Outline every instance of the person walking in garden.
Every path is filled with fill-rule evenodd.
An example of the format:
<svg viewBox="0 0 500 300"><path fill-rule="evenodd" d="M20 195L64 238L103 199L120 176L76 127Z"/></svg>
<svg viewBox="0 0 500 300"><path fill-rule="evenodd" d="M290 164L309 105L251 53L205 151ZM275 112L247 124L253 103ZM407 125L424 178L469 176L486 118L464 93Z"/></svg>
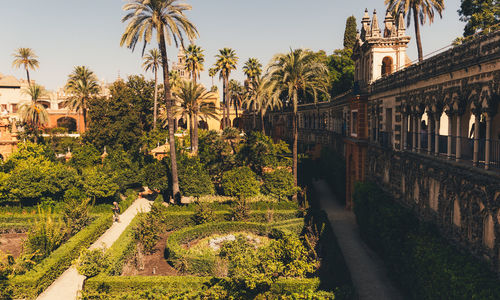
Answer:
<svg viewBox="0 0 500 300"><path fill-rule="evenodd" d="M115 222L119 222L119 219L120 207L119 207L117 202L113 202L113 206L112 209L114 216L114 220Z"/></svg>

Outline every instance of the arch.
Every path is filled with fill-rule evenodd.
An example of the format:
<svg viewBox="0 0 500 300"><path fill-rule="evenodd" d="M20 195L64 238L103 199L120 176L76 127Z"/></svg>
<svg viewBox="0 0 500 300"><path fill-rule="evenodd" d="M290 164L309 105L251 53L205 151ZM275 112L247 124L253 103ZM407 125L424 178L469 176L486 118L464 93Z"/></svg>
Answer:
<svg viewBox="0 0 500 300"><path fill-rule="evenodd" d="M452 220L453 220L453 224L459 227L461 226L461 215L460 204L458 199L457 198L454 202Z"/></svg>
<svg viewBox="0 0 500 300"><path fill-rule="evenodd" d="M198 128L200 129L207 130L209 129L208 124L205 120L200 120L198 124Z"/></svg>
<svg viewBox="0 0 500 300"><path fill-rule="evenodd" d="M233 122L233 127L241 129L242 121L241 123L241 119L242 118L238 117L234 119Z"/></svg>
<svg viewBox="0 0 500 300"><path fill-rule="evenodd" d="M77 122L74 118L70 117L62 117L58 119L57 120L57 127L66 128L68 132L76 132L77 130Z"/></svg>
<svg viewBox="0 0 500 300"><path fill-rule="evenodd" d="M178 128L188 129L187 128L187 121L183 118L182 118L178 120Z"/></svg>
<svg viewBox="0 0 500 300"><path fill-rule="evenodd" d="M36 101L43 106L44 106L45 109L49 109L50 107L50 103L49 101L39 100L40 101Z"/></svg>
<svg viewBox="0 0 500 300"><path fill-rule="evenodd" d="M493 218L491 214L488 214L485 219L484 221L483 240L484 245L488 247L489 249L493 249L495 244L495 240L494 223Z"/></svg>
<svg viewBox="0 0 500 300"><path fill-rule="evenodd" d="M391 57L387 56L383 58L382 63L382 68L381 72L382 76L386 76L392 73L393 69L393 60Z"/></svg>

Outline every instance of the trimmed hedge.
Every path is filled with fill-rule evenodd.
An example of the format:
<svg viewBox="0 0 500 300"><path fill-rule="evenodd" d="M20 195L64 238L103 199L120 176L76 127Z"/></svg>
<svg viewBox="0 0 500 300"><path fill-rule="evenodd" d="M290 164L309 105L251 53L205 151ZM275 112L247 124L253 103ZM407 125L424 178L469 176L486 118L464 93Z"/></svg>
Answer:
<svg viewBox="0 0 500 300"><path fill-rule="evenodd" d="M363 238L379 253L386 263L392 278L414 299L497 299L500 294L500 282L494 273L478 259L467 253L462 253L444 239L433 225L418 220L410 210L397 203L373 183L356 184L354 196L354 207L356 216Z"/></svg>
<svg viewBox="0 0 500 300"><path fill-rule="evenodd" d="M127 260L129 258L135 253L136 249L136 242L134 236L134 231L139 220L141 216L140 214L135 217L120 236L107 251L109 262L109 266L107 270L106 269L106 274L113 275L121 275L123 267Z"/></svg>
<svg viewBox="0 0 500 300"><path fill-rule="evenodd" d="M205 275L212 275L215 263L215 257L192 256L186 253L185 249L180 244L207 237L213 234L224 234L241 231L250 232L261 235L267 235L270 231L271 227L264 224L247 222L218 222L216 223L208 223L196 226L185 228L175 232L167 239L165 252L167 259L175 268L180 269L190 274Z"/></svg>
<svg viewBox="0 0 500 300"><path fill-rule="evenodd" d="M142 292L152 288L156 288L173 295L189 292L199 292L206 288L212 283L218 280L211 277L183 276L110 276L100 275L86 280L84 292L98 292L111 295L115 297L125 294ZM307 291L314 290L318 290L320 283L320 279L285 279L281 278L271 285L270 290L273 294L297 293L301 294ZM333 300L333 294L326 294L332 298Z"/></svg>
<svg viewBox="0 0 500 300"><path fill-rule="evenodd" d="M88 247L112 225L112 218L110 214L105 214L96 220L91 224L82 230L53 252L39 264L34 267L34 269L23 275L16 276L9 280L9 284L12 288L16 298L26 298L30 299L34 298L50 285L54 280L70 267L74 259L79 256L81 249Z"/></svg>

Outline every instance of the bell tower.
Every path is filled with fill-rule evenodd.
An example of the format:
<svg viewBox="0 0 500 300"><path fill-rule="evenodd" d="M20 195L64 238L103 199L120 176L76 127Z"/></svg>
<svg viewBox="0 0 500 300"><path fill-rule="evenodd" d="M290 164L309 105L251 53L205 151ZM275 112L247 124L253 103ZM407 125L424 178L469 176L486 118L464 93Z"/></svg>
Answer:
<svg viewBox="0 0 500 300"><path fill-rule="evenodd" d="M356 43L353 50L353 58L355 62L355 71L354 80L361 91L366 90L367 86L381 77L386 76L407 66L411 63L406 54L406 49L410 39L406 32L403 15L399 14L397 23L392 14L387 11L384 21L384 30L382 31L379 26L378 16L375 9L371 20L367 8L361 22L361 31L358 35Z"/></svg>

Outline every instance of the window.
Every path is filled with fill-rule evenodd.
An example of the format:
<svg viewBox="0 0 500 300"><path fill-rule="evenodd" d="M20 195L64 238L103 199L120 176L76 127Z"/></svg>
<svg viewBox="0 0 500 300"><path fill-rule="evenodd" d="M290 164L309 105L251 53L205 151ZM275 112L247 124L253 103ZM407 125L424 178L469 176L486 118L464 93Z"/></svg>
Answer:
<svg viewBox="0 0 500 300"><path fill-rule="evenodd" d="M17 113L18 109L18 104L11 104L12 109L12 113Z"/></svg>
<svg viewBox="0 0 500 300"><path fill-rule="evenodd" d="M356 110L351 112L351 135L353 136L357 136L357 125L358 111Z"/></svg>
<svg viewBox="0 0 500 300"><path fill-rule="evenodd" d="M393 65L393 61L391 57L384 57L382 61L382 67L381 74L382 76L386 76L392 73Z"/></svg>

